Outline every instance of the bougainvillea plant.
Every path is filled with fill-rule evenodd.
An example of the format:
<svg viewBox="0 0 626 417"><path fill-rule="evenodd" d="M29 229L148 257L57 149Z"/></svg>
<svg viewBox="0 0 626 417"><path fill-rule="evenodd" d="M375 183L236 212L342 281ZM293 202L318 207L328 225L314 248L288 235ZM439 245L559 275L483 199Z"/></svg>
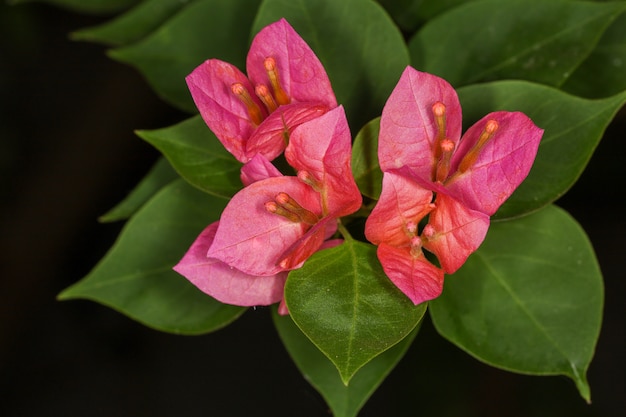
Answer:
<svg viewBox="0 0 626 417"><path fill-rule="evenodd" d="M251 307L266 306L289 356L337 417L355 416L417 336L426 311L438 334L488 365L530 375L565 375L571 379L585 401L591 398L587 376L602 322L603 277L586 234L567 212L552 204L576 182L611 120L626 101L626 80L619 68L624 52L606 47L626 42L625 2L513 0L435 1L316 0L294 3L290 0L170 0L124 0L92 2L53 0L57 4L88 12L121 12L109 22L74 33L75 38L110 45L110 57L134 66L165 101L191 115L177 125L136 133L164 155L126 200L102 217L106 221L128 220L116 243L89 275L61 293L60 300L84 298L100 302L154 329L179 334L205 334L229 325Z"/></svg>

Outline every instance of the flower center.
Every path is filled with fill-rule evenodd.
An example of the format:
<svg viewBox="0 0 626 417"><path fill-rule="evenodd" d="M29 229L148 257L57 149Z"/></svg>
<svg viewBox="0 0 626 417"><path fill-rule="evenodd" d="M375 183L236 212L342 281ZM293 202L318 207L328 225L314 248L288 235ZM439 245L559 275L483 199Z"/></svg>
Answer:
<svg viewBox="0 0 626 417"><path fill-rule="evenodd" d="M499 127L498 121L492 119L488 120L477 141L462 159L456 171L450 175L450 162L456 148L455 143L446 137L446 109L444 103L437 101L432 106L432 110L437 128L437 135L434 142L434 163L432 176L433 181L443 183L450 182L457 175L466 172L476 162L481 151L488 142L492 139Z"/></svg>
<svg viewBox="0 0 626 417"><path fill-rule="evenodd" d="M317 223L319 219L314 213L304 208L294 199L286 193L280 192L275 196L274 201L269 201L265 203L265 208L268 212L282 216L295 223L304 223L308 225L313 225Z"/></svg>
<svg viewBox="0 0 626 417"><path fill-rule="evenodd" d="M275 59L271 57L266 57L263 63L269 82L271 89L265 84L260 83L255 86L254 92L265 108L264 110L251 95L242 83L232 83L231 90L246 106L251 122L257 126L270 114L276 110L281 105L289 104L291 100L289 96L282 87L280 81Z"/></svg>

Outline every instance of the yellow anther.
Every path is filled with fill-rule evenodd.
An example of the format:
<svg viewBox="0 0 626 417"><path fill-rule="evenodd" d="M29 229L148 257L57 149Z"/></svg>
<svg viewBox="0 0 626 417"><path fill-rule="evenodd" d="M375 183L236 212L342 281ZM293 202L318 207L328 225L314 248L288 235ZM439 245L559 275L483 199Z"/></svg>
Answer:
<svg viewBox="0 0 626 417"><path fill-rule="evenodd" d="M264 119L264 115L260 107L259 107L243 84L239 83L233 83L231 86L231 90L246 106L250 119L254 124L258 126Z"/></svg>

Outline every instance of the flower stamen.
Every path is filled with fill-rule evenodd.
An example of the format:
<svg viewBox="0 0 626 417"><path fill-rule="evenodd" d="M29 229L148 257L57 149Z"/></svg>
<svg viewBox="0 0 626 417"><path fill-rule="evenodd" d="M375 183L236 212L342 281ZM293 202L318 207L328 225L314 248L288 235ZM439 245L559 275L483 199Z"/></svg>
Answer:
<svg viewBox="0 0 626 417"><path fill-rule="evenodd" d="M248 91L242 83L233 83L231 86L231 90L246 106L250 119L254 124L258 126L263 121L265 117L261 109L253 99Z"/></svg>
<svg viewBox="0 0 626 417"><path fill-rule="evenodd" d="M283 192L281 192L276 195L274 201L265 202L265 209L271 213L280 215L291 221L299 223L302 222L309 225L313 225L317 223L319 219L314 213L304 208L288 194Z"/></svg>
<svg viewBox="0 0 626 417"><path fill-rule="evenodd" d="M458 172L462 173L468 170L476 161L482 149L487 142L492 138L499 127L498 121L491 119L486 124L478 140L463 158L458 168Z"/></svg>
<svg viewBox="0 0 626 417"><path fill-rule="evenodd" d="M264 66L268 76L277 104L282 105L289 104L291 100L287 94L283 89L280 83L278 72L275 59L271 57L267 57L264 61Z"/></svg>
<svg viewBox="0 0 626 417"><path fill-rule="evenodd" d="M268 88L264 84L260 84L255 87L255 92L256 94L266 107L270 113L276 110L278 106L276 102L270 92Z"/></svg>

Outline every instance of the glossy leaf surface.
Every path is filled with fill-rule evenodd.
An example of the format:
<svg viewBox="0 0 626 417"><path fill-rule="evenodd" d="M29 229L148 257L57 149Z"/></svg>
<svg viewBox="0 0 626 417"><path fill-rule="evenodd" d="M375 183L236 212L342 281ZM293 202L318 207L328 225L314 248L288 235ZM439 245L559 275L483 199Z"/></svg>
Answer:
<svg viewBox="0 0 626 417"><path fill-rule="evenodd" d="M274 311L273 317L276 328L285 347L305 378L324 398L331 409L334 417L356 417L360 409L404 355L414 339L418 331L418 327L396 345L376 357L361 368L350 381L348 386L344 385L336 368L300 330L289 316L280 316Z"/></svg>
<svg viewBox="0 0 626 417"><path fill-rule="evenodd" d="M195 2L182 10L152 34L135 44L110 51L109 55L113 58L131 65L138 69L146 78L155 91L168 102L181 109L191 112L197 112L185 83L185 77L197 66L209 58L218 58L232 63L243 69L249 42L249 33L241 28L249 28L256 13L259 0L234 0L226 2L218 0L206 0Z"/></svg>
<svg viewBox="0 0 626 417"><path fill-rule="evenodd" d="M62 300L81 298L95 301L110 307L152 328L163 331L182 334L198 334L214 331L230 323L244 312L244 308L222 304L202 293L184 278L172 270L196 235L209 223L217 219L227 200L209 196L178 180L162 190L128 221L115 244L95 268L82 280L62 292L58 297Z"/></svg>
<svg viewBox="0 0 626 417"><path fill-rule="evenodd" d="M491 111L499 110L522 111L527 115L541 128L545 129L534 164L527 178L499 210L496 214L496 218L515 217L538 209L554 201L563 194L573 185L585 168L604 132L616 113L626 103L626 92L603 100L588 100L566 94L559 90L537 84L519 81L500 81L461 88L458 92L463 110L463 121L466 126Z"/></svg>
<svg viewBox="0 0 626 417"><path fill-rule="evenodd" d="M373 199L377 199L380 195L382 187L382 180L383 174L378 164L378 139L380 123L380 118L376 118L365 125L357 134L354 141L352 153L352 171L358 186L362 194Z"/></svg>
<svg viewBox="0 0 626 417"><path fill-rule="evenodd" d="M346 386L359 369L374 358L404 339L415 327L421 319L426 309L426 303L416 306L395 287L385 275L376 257L376 250L374 246L350 239L339 246L316 253L302 267L290 273L285 289L285 299L293 320L303 332L333 363L339 371L343 382Z"/></svg>
<svg viewBox="0 0 626 417"><path fill-rule="evenodd" d="M328 74L338 102L345 107L351 128L355 131L369 120L379 115L385 101L405 66L409 63L408 51L401 34L398 29L381 6L370 0L321 0L305 2L295 2L291 0L265 0L261 6L253 27L254 33L266 25L282 17L286 18L296 31L311 47L323 64Z"/></svg>
<svg viewBox="0 0 626 417"><path fill-rule="evenodd" d="M491 365L517 372L540 375L566 375L574 380L583 398L590 401L590 394L586 374L600 330L603 304L603 289L602 276L592 248L583 230L566 212L554 206L549 206L537 213L517 220L492 224L486 239L481 247L458 272L446 279L443 296L430 303L431 316L439 333L472 355Z"/></svg>
<svg viewBox="0 0 626 417"><path fill-rule="evenodd" d="M137 131L138 135L161 151L175 169L191 184L207 192L218 196L229 197L242 188L240 177L241 164L232 157L221 144L198 115L180 123L170 127L154 130Z"/></svg>
<svg viewBox="0 0 626 417"><path fill-rule="evenodd" d="M603 2L520 0L485 0L470 2L463 6L457 7L429 21L409 42L412 64L418 69L443 77L455 87L480 82L502 79L522 79L557 86L562 84L591 52L605 30L616 17L626 9L626 4L622 2Z"/></svg>

